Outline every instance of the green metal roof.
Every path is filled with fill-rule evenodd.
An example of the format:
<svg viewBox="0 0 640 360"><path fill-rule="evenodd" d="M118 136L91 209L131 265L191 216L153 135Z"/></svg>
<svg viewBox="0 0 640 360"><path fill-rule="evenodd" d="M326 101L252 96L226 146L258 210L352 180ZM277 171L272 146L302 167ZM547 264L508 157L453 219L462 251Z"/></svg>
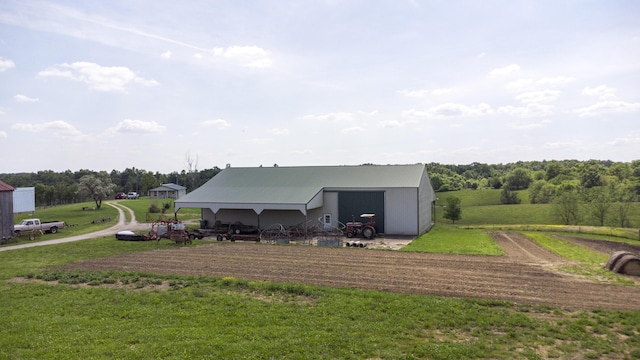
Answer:
<svg viewBox="0 0 640 360"><path fill-rule="evenodd" d="M199 188L182 197L176 201L176 209L183 207L190 207L194 204L218 203L233 204L306 204L323 190L332 189L367 189L420 187L422 177L427 174L423 163L413 165L382 165L336 166L285 167L229 168L223 170Z"/></svg>

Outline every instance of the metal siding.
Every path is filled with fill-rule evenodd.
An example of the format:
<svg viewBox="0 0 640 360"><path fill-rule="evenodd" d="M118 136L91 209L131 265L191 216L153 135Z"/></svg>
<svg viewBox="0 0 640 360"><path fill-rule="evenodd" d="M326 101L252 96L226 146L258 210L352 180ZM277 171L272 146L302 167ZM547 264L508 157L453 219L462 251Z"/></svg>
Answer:
<svg viewBox="0 0 640 360"><path fill-rule="evenodd" d="M425 167L420 184L418 196L419 208L419 233L421 234L429 230L433 226L432 211L432 203L436 201L436 196L431 184L428 174Z"/></svg>
<svg viewBox="0 0 640 360"><path fill-rule="evenodd" d="M240 222L245 225L258 226L258 215L253 210L243 209L221 209L216 215L216 220L218 220L222 223L231 223Z"/></svg>
<svg viewBox="0 0 640 360"><path fill-rule="evenodd" d="M13 213L31 212L35 211L35 187L24 187L20 188L16 188L13 194Z"/></svg>
<svg viewBox="0 0 640 360"><path fill-rule="evenodd" d="M418 203L417 188L397 188L386 190L385 210L386 220L386 233L397 235L418 235L419 228L418 225Z"/></svg>
<svg viewBox="0 0 640 360"><path fill-rule="evenodd" d="M353 220L360 221L360 214L367 213L375 213L378 232L385 233L385 207L384 200L385 196L384 191L338 191L338 197L339 201L338 206L338 218L340 222L346 223Z"/></svg>
<svg viewBox="0 0 640 360"><path fill-rule="evenodd" d="M13 234L13 224L14 219L13 212L14 214L13 205L13 191L0 191L0 239L12 238Z"/></svg>
<svg viewBox="0 0 640 360"><path fill-rule="evenodd" d="M304 223L306 218L300 211L294 210L264 210L260 215L260 226L263 230L271 225L278 223L286 227L294 227Z"/></svg>

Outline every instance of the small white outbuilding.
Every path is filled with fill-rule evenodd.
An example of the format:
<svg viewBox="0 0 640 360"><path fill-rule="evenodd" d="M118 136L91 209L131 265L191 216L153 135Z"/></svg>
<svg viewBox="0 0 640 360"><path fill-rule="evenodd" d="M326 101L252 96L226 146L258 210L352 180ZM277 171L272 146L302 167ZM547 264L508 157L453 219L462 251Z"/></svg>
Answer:
<svg viewBox="0 0 640 360"><path fill-rule="evenodd" d="M286 167L226 168L200 187L175 201L175 211L185 208L199 208L209 227L216 223L233 223L238 222L263 228L278 222L285 226L296 226L307 223L319 223L325 226L357 220L362 213L375 213L379 233L390 235L407 235L416 236L428 231L434 222L435 194L424 164L407 165L314 166L304 167Z"/></svg>

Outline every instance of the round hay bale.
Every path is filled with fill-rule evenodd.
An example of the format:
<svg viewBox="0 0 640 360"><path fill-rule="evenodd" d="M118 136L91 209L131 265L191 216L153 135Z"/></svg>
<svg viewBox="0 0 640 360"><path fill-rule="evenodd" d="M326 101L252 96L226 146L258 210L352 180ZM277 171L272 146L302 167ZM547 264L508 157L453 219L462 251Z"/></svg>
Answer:
<svg viewBox="0 0 640 360"><path fill-rule="evenodd" d="M617 273L629 275L640 276L640 259L638 256L631 254L623 256L618 260L612 270Z"/></svg>
<svg viewBox="0 0 640 360"><path fill-rule="evenodd" d="M613 270L615 266L623 256L629 255L633 255L632 253L625 251L617 251L612 254L605 266L606 269L613 271Z"/></svg>

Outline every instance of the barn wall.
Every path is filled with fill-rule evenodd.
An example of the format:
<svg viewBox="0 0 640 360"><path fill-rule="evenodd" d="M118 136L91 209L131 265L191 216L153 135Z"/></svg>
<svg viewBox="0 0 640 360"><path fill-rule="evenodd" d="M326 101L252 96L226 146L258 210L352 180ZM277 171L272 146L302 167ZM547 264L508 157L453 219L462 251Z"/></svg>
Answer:
<svg viewBox="0 0 640 360"><path fill-rule="evenodd" d="M392 188L386 190L385 205L385 229L386 234L401 235L418 235L418 203L417 188Z"/></svg>
<svg viewBox="0 0 640 360"><path fill-rule="evenodd" d="M2 191L0 194L0 239L5 239L13 237L13 223L14 219L13 212L13 191Z"/></svg>
<svg viewBox="0 0 640 360"><path fill-rule="evenodd" d="M221 209L216 215L216 220L229 224L237 222L241 222L242 224L247 225L258 226L258 215L253 210L249 209Z"/></svg>
<svg viewBox="0 0 640 360"><path fill-rule="evenodd" d="M418 194L419 208L418 212L419 216L419 234L426 232L433 226L434 222L432 215L432 204L436 201L436 196L431 184L428 174L425 167Z"/></svg>
<svg viewBox="0 0 640 360"><path fill-rule="evenodd" d="M304 223L306 218L300 211L296 210L264 210L260 215L260 227L263 229L268 227L273 224L278 223L282 225L287 228L296 226Z"/></svg>
<svg viewBox="0 0 640 360"><path fill-rule="evenodd" d="M314 220L314 222L322 223L322 218L324 214L330 214L332 218L332 227L338 227L338 192L332 191L325 191L323 195L323 207L318 212L314 212L309 218Z"/></svg>

